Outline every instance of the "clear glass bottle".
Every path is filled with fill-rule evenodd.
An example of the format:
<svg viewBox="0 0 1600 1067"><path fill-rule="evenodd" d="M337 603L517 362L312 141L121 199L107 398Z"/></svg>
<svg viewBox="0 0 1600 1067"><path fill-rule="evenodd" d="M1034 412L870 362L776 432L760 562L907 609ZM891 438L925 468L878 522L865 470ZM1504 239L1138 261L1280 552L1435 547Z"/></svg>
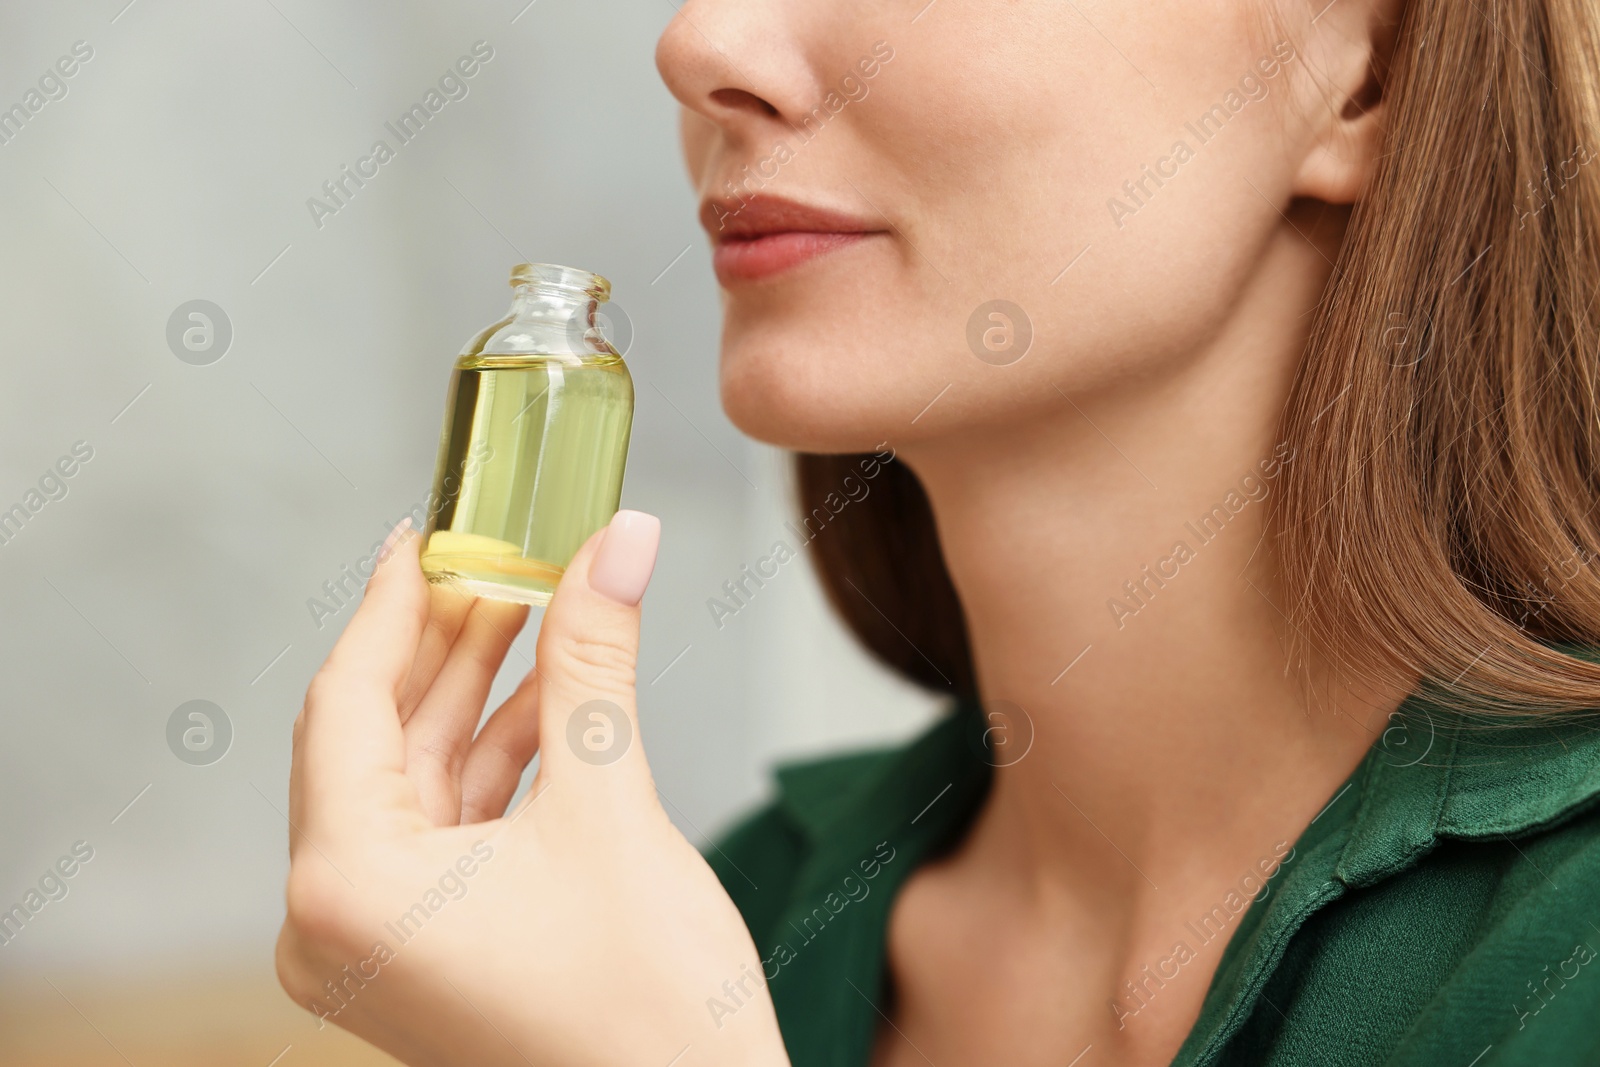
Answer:
<svg viewBox="0 0 1600 1067"><path fill-rule="evenodd" d="M633 413L634 385L622 357L596 326L596 310L610 298L610 283L603 277L572 268L546 264L518 264L510 277L515 296L508 316L473 337L457 359L451 381L421 562L429 582L456 582L471 594L535 605L547 604L570 559L589 536L608 522L619 507Z"/></svg>

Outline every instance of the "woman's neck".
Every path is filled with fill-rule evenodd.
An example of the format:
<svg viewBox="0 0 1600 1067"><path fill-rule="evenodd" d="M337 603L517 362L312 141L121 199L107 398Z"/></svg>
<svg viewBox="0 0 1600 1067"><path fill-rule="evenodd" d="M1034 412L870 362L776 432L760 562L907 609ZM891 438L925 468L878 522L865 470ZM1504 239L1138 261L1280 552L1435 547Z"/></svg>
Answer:
<svg viewBox="0 0 1600 1067"><path fill-rule="evenodd" d="M1032 730L1032 750L1000 773L981 828L1025 875L1131 903L1160 887L1232 876L1301 831L1375 740L1404 693L1371 691L1335 675L1314 649L1291 670L1291 629L1267 525L1270 504L1294 469L1293 445L1279 440L1279 421L1313 305L1327 276L1319 253L1288 230L1270 248L1225 328L1161 381L1075 394L1065 367L1056 381L1061 403L1027 422L901 449L929 493L949 571L964 606L982 697L1020 707L1027 720L1007 725L1014 742Z"/></svg>

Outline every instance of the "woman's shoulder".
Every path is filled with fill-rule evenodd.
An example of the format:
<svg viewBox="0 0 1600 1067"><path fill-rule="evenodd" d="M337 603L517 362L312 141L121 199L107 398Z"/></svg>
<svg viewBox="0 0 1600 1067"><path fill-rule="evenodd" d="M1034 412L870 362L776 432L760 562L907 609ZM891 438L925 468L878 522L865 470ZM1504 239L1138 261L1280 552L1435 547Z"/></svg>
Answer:
<svg viewBox="0 0 1600 1067"><path fill-rule="evenodd" d="M1600 1042L1600 748L1600 732L1590 716L1553 717L1542 721L1456 721L1413 703L1397 731L1376 744L1344 801L1267 903L1250 935L1231 941L1184 1063L1292 1062L1308 1048L1341 1047L1369 1062L1392 1064L1590 1062Z"/></svg>

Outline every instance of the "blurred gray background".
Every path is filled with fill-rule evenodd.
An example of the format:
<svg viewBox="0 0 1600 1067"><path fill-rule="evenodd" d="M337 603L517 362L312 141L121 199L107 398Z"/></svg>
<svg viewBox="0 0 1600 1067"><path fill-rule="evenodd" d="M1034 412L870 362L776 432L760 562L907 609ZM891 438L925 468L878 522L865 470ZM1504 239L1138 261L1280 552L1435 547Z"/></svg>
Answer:
<svg viewBox="0 0 1600 1067"><path fill-rule="evenodd" d="M664 547L646 606L640 676L645 741L670 814L697 844L761 798L774 760L908 735L927 719L929 702L870 667L825 610L808 565L790 565L719 630L706 603L780 537L793 508L784 457L744 439L720 413L715 386L719 298L676 144L676 106L653 70L653 43L675 11L669 0L491 0L428 4L346 0L90 0L0 6L0 108L23 108L0 122L0 290L6 356L0 364L0 509L43 503L0 549L4 738L0 751L0 911L18 903L78 840L94 855L0 952L0 1061L10 1064L382 1062L286 1002L272 979L271 948L281 914L289 731L304 689L351 610L317 627L307 604L428 492L450 358L508 304L507 268L523 259L564 263L608 275L636 334L629 355L639 394L624 504L663 517ZM221 707L233 732L223 759L191 766L168 748L168 718L192 699ZM494 55L407 145L385 130L481 40ZM178 359L168 341L168 319L189 300L212 301L232 326L229 347ZM319 226L306 203L383 137L396 155ZM537 612L495 686L498 702L530 666ZM76 445L93 457L57 483L49 474Z"/></svg>

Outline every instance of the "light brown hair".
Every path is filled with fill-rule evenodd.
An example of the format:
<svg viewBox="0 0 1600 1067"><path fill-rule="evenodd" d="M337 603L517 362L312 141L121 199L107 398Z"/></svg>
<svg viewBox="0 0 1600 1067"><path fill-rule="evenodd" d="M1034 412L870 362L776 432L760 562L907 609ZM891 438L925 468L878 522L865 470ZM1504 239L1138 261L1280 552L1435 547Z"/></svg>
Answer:
<svg viewBox="0 0 1600 1067"><path fill-rule="evenodd" d="M1384 684L1421 677L1436 695L1515 712L1600 708L1600 666L1571 652L1600 646L1600 523L1600 305L1600 9L1593 0L1408 0L1381 81L1387 131L1384 150L1352 217L1284 417L1283 436L1297 451L1271 515L1295 639L1345 673ZM928 501L913 472L898 462L887 465L872 496L842 512L813 544L816 565L829 598L867 649L903 676L931 689L974 695L975 679L960 605L943 563ZM839 485L859 456L797 456L799 494L805 510Z"/></svg>

